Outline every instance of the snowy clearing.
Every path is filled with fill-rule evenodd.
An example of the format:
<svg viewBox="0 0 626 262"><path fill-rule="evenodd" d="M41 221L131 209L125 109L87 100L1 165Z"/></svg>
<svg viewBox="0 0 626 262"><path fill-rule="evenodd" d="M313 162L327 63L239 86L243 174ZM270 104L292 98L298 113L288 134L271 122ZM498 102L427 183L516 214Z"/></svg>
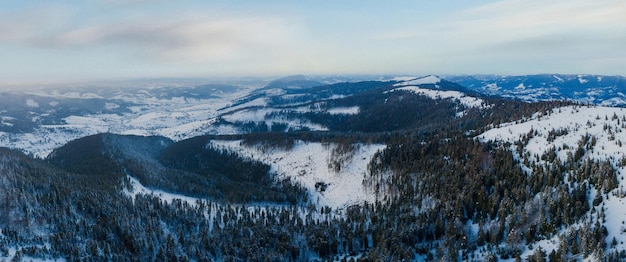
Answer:
<svg viewBox="0 0 626 262"><path fill-rule="evenodd" d="M213 146L224 147L243 156L258 160L271 166L273 171L281 177L290 177L293 181L298 182L308 189L312 196L312 201L320 206L328 206L334 209L340 209L367 201L371 203L375 201L375 195L364 188L362 182L367 172L367 166L374 154L378 151L384 149L386 145L374 144L370 145L358 144L353 151L346 154L337 155L332 152L338 145L297 141L293 148L289 150L271 148L266 149L259 146L247 147L242 145L241 141L212 141ZM338 172L333 166L333 161L343 159ZM315 186L322 182L327 185L326 189L322 192Z"/></svg>

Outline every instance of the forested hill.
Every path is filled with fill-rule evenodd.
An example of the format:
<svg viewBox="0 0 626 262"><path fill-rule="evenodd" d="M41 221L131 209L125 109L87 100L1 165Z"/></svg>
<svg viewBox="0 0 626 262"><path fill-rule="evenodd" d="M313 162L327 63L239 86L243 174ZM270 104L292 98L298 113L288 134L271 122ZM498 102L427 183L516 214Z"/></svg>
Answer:
<svg viewBox="0 0 626 262"><path fill-rule="evenodd" d="M333 261L352 260L375 261L485 261L508 260L549 261L592 260L619 261L626 258L621 213L626 207L623 175L626 170L626 156L621 149L626 141L626 112L619 108L588 106L565 101L529 102L481 96L455 84L432 76L420 78L397 78L390 81L327 83L300 77L288 78L243 96L204 119L189 113L203 125L192 125L195 131L204 134L183 139L103 133L81 137L55 149L44 159L38 159L15 150L0 148L0 259L188 261Z"/></svg>

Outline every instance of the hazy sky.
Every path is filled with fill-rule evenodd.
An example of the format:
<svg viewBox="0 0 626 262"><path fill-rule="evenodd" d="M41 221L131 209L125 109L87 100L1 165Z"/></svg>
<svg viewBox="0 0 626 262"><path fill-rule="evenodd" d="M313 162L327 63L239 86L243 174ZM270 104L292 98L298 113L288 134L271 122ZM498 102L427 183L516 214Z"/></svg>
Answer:
<svg viewBox="0 0 626 262"><path fill-rule="evenodd" d="M220 0L206 1L124 0L51 1L2 0L0 4L0 83L99 80L144 77L192 77L277 76L293 74L467 74L484 73L507 74L551 73L579 73L626 75L626 0L596 0L412 1L255 1Z"/></svg>

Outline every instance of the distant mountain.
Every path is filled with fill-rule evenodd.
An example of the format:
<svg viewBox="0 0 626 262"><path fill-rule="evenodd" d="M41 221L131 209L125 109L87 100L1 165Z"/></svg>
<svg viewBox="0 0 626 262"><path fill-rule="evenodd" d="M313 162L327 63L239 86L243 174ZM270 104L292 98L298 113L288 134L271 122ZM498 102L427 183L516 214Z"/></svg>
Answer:
<svg viewBox="0 0 626 262"><path fill-rule="evenodd" d="M268 83L263 89L281 88L282 89L305 89L319 86L328 85L339 83L350 82L358 82L375 80L379 80L383 81L385 77L365 75L361 76L350 76L332 75L326 76L324 75L320 76L298 75L293 75L279 78Z"/></svg>
<svg viewBox="0 0 626 262"><path fill-rule="evenodd" d="M491 96L495 96L518 99L528 101L567 100L578 102L610 106L626 106L626 77L618 76L584 75L540 74L538 75L520 75L516 76L488 75L471 75L449 76L444 79L457 83L477 92Z"/></svg>
<svg viewBox="0 0 626 262"><path fill-rule="evenodd" d="M462 86L435 76L424 77L402 77L384 81L343 82L304 89L273 89L274 92L260 92L239 101L233 106L224 108L218 119L210 128L210 134L216 134L228 130L233 133L263 132L272 131L333 131L378 132L412 128L426 129L438 121L449 121L472 110L476 107L488 106L488 102L476 97L476 93Z"/></svg>
<svg viewBox="0 0 626 262"><path fill-rule="evenodd" d="M309 88L324 85L322 82L318 81L306 76L302 75L294 75L277 79L271 82L263 88L268 89L275 88L294 89Z"/></svg>
<svg viewBox="0 0 626 262"><path fill-rule="evenodd" d="M247 104L253 101L273 104L290 102L293 103L299 103L311 101L322 98L328 98L334 94L353 94L363 90L361 89L354 90L350 88L341 91L342 87L371 82L382 83L381 85L389 85L389 81L371 81L370 79L375 77L353 77L331 76L315 76L293 75L274 80L261 88L254 90L247 95L236 100L229 107L221 108L227 110L231 108Z"/></svg>

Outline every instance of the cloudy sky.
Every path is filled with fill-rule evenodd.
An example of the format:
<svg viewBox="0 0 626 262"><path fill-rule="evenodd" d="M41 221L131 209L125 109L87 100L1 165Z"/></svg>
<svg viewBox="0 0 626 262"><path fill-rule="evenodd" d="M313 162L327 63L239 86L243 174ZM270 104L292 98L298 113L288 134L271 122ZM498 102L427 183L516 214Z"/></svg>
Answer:
<svg viewBox="0 0 626 262"><path fill-rule="evenodd" d="M371 1L367 0L317 1L263 1L229 0L195 1L136 0L38 1L4 0L0 2L0 83L49 82L164 77L282 76L293 74L481 74L582 73L626 76L626 0L530 0L474 1L458 0L436 1Z"/></svg>

